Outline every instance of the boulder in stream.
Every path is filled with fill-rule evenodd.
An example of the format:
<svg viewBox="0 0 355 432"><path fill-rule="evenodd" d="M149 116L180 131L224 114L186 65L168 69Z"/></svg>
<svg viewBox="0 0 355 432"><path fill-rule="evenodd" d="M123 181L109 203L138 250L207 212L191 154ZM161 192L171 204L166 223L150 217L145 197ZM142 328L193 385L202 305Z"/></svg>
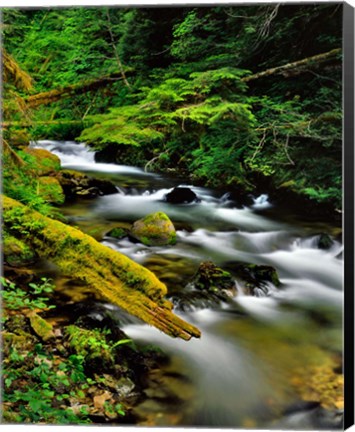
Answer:
<svg viewBox="0 0 355 432"><path fill-rule="evenodd" d="M276 270L274 267L265 265L247 264L241 263L233 266L233 273L235 273L237 277L245 282L245 287L249 294L256 294L254 289L259 288L263 289L268 283L272 283L275 287L279 287L281 284Z"/></svg>
<svg viewBox="0 0 355 432"><path fill-rule="evenodd" d="M88 198L94 198L101 195L105 195L117 193L118 191L115 185L109 181L93 178L81 173L71 170L61 170L56 176L67 198L72 199L77 197Z"/></svg>
<svg viewBox="0 0 355 432"><path fill-rule="evenodd" d="M189 188L185 187L177 187L172 190L172 191L165 195L165 199L168 203L177 204L186 204L194 202L198 202L199 200L198 196Z"/></svg>
<svg viewBox="0 0 355 432"><path fill-rule="evenodd" d="M60 160L58 156L45 149L37 148L32 148L28 147L23 150L32 160L29 162L39 176L45 176L50 175L57 172L60 168L61 164L60 165Z"/></svg>
<svg viewBox="0 0 355 432"><path fill-rule="evenodd" d="M128 234L128 230L124 228L120 227L116 227L112 229L105 235L117 239L121 239L127 236Z"/></svg>
<svg viewBox="0 0 355 432"><path fill-rule="evenodd" d="M229 272L222 269L216 266L212 261L206 261L201 263L193 279L193 283L194 287L200 290L214 292L235 292L235 284L234 280L232 276Z"/></svg>
<svg viewBox="0 0 355 432"><path fill-rule="evenodd" d="M183 291L173 294L171 298L176 308L183 311L190 311L198 309L215 309L220 307L221 303L230 303L236 292L235 281L230 273L218 267L212 261L205 261L200 264L198 269Z"/></svg>
<svg viewBox="0 0 355 432"><path fill-rule="evenodd" d="M130 235L135 239L148 246L155 246L172 245L176 243L176 233L174 225L166 214L162 212L155 212L157 213L150 214L139 220L134 223L130 231Z"/></svg>
<svg viewBox="0 0 355 432"><path fill-rule="evenodd" d="M329 235L325 233L320 233L317 240L317 245L319 249L326 250L330 249L333 245L334 243L332 239Z"/></svg>

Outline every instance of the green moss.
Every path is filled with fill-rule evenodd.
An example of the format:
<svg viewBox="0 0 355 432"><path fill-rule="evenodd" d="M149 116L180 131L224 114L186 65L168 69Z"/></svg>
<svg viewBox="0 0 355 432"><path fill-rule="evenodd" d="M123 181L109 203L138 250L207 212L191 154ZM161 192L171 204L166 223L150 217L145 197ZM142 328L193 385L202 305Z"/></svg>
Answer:
<svg viewBox="0 0 355 432"><path fill-rule="evenodd" d="M194 284L197 289L210 291L211 292L218 292L222 290L233 290L235 287L234 279L230 273L218 267L213 263L209 261L201 263L198 270L195 275L193 281Z"/></svg>
<svg viewBox="0 0 355 432"><path fill-rule="evenodd" d="M46 341L54 337L53 328L53 327L49 322L45 320L36 313L34 312L29 315L29 317L30 323L33 330L43 341Z"/></svg>
<svg viewBox="0 0 355 432"><path fill-rule="evenodd" d="M82 356L89 362L96 359L100 359L103 364L114 364L114 359L112 353L112 345L107 341L104 333L97 329L90 330L81 328L75 325L71 325L65 328L65 333L68 338L70 348L72 349L75 354Z"/></svg>
<svg viewBox="0 0 355 432"><path fill-rule="evenodd" d="M56 178L48 176L38 177L38 192L43 198L47 202L55 204L63 204L65 200L65 196L62 188L59 182Z"/></svg>
<svg viewBox="0 0 355 432"><path fill-rule="evenodd" d="M118 227L114 228L106 234L109 236L118 239L120 239L126 236L127 235L126 231L123 228Z"/></svg>
<svg viewBox="0 0 355 432"><path fill-rule="evenodd" d="M42 176L50 174L55 172L60 169L60 161L59 157L44 149L30 148L26 148L21 154L26 162L28 162L31 164L31 168L35 169L36 173Z"/></svg>
<svg viewBox="0 0 355 432"><path fill-rule="evenodd" d="M199 337L200 333L197 328L185 322L171 312L172 304L163 297L167 294L167 288L153 273L118 252L103 245L77 229L68 226L58 221L50 219L22 205L11 198L3 197L3 219L5 227L11 231L11 235L21 239L30 247L37 251L40 256L56 264L66 276L72 276L86 284L94 290L100 292L103 297L137 317L170 335L189 339L193 336Z"/></svg>
<svg viewBox="0 0 355 432"><path fill-rule="evenodd" d="M28 264L33 263L36 259L36 253L24 242L9 234L5 230L3 237L3 248L4 261L11 266L19 266Z"/></svg>
<svg viewBox="0 0 355 432"><path fill-rule="evenodd" d="M168 216L162 212L155 212L157 213L150 214L134 223L131 230L131 235L145 245L151 246L174 245L176 242L176 233L175 228Z"/></svg>

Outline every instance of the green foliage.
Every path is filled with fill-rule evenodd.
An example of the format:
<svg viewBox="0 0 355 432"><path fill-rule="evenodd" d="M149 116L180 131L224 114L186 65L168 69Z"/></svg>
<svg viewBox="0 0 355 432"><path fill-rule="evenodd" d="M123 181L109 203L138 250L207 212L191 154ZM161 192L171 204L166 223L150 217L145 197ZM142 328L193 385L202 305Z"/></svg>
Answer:
<svg viewBox="0 0 355 432"><path fill-rule="evenodd" d="M143 164L154 157L154 169L176 168L211 183L234 183L236 177L245 184L267 177L275 187L293 180L293 189L317 201L329 201L339 207L341 200L341 174L342 110L340 62L318 65L283 75L274 75L245 84L242 77L331 50L342 45L342 7L335 4L297 5L260 4L230 6L167 8L76 8L45 10L4 10L4 39L6 47L23 68L35 78L36 92L119 71L118 57L129 74L129 89L120 79L104 88L41 108L35 113L35 119L42 121L61 120L84 121L73 126L37 125L31 131L35 136L52 138L77 136L99 150L117 143L117 158ZM23 193L5 179L5 185L13 196L25 203L28 195L34 207L39 209L42 205L34 195L35 188ZM9 86L5 102L10 117L19 120L23 118ZM143 150L130 150L130 145Z"/></svg>
<svg viewBox="0 0 355 432"><path fill-rule="evenodd" d="M199 148L192 151L192 155L191 160L188 165L196 178L203 179L209 186L219 186L223 184L241 187L247 191L250 187L244 174L242 163L245 154L248 150L245 139L245 134L235 129L235 124L231 120L222 122L217 126L212 127L201 137L201 144Z"/></svg>
<svg viewBox="0 0 355 432"><path fill-rule="evenodd" d="M137 146L155 140L161 139L163 135L159 132L149 127L138 124L131 120L132 116L132 111L137 107L125 107L124 109L120 108L115 109L111 109L109 114L92 116L90 121L97 122L92 127L85 129L78 138L85 141L90 144L94 144L94 149L100 149L106 147L109 143L114 143Z"/></svg>
<svg viewBox="0 0 355 432"><path fill-rule="evenodd" d="M86 388L87 380L83 365L83 357L73 355L68 358L66 362L57 362L54 368L54 356L45 352L41 344L37 344L34 351L28 352L21 356L16 348L10 348L10 354L4 362L3 374L5 383L3 397L8 406L4 413L4 419L8 421L23 423L72 424L86 424L91 423L85 410L75 411L70 407L70 399L74 397L80 399L84 394L82 388ZM20 387L16 383L20 379L27 384Z"/></svg>
<svg viewBox="0 0 355 432"><path fill-rule="evenodd" d="M110 330L103 331L99 329L91 329L93 330L84 329L74 325L71 325L66 328L66 333L68 336L69 344L76 353L84 358L102 357L104 359L108 359L113 361L112 354L114 349L122 345L132 343L131 339L122 339L114 343L106 338L110 334Z"/></svg>
<svg viewBox="0 0 355 432"><path fill-rule="evenodd" d="M38 170L40 169L36 159L31 155L21 151L17 152L18 156L19 162L15 161L12 155L4 150L3 157L2 185L4 194L38 211L42 214L51 217L60 217L59 211L55 208L51 206L50 201L54 200L58 202L62 202L62 193L55 185L51 187L48 185L46 189L49 195L45 196L41 191L39 174ZM46 159L41 162L44 168L57 170L58 166L53 161Z"/></svg>
<svg viewBox="0 0 355 432"><path fill-rule="evenodd" d="M45 294L49 294L53 292L54 286L51 280L46 278L41 278L39 283L29 283L26 290L19 288L16 284L1 277L0 280L2 287L1 294L4 304L5 309L12 310L19 310L26 308L33 310L36 309L50 309L56 307L52 305L48 305L50 298L42 296Z"/></svg>

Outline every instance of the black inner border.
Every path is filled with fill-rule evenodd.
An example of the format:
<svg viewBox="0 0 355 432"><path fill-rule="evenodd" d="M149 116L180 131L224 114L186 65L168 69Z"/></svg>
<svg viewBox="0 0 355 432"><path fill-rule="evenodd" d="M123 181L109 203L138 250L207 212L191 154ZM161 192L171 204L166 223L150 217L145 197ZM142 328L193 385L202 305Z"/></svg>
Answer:
<svg viewBox="0 0 355 432"><path fill-rule="evenodd" d="M343 198L344 229L343 233L344 251L344 317L343 321L344 329L344 376L345 380L344 393L345 406L344 415L344 429L351 427L354 423L354 9L351 5L344 3L343 14L343 52L344 56L343 69L343 106L344 110L343 137L343 189L344 193Z"/></svg>

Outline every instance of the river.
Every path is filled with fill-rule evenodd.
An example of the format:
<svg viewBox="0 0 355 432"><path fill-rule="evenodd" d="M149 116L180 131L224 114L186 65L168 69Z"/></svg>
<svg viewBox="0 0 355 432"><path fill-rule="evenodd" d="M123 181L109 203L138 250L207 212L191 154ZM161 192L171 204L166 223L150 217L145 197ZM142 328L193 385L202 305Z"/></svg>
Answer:
<svg viewBox="0 0 355 432"><path fill-rule="evenodd" d="M230 303L212 307L192 307L188 310L175 312L201 329L203 337L187 342L173 339L144 324L128 319L123 331L134 340L159 346L171 356L171 363L152 381L151 398L135 409L153 417L156 425L270 428L291 429L340 427L338 423L341 413L328 403L328 412L313 404L300 403L301 399L311 402L317 397L316 390L308 385L318 367L330 364L333 357L342 354L343 262L339 228L305 220L274 207L265 194L254 197L254 203L248 207L237 206L235 202L229 200L228 191L217 191L191 185L175 178L145 172L139 168L95 162L93 154L81 143L48 141L35 142L32 146L44 148L59 156L63 168L78 170L90 175L111 180L117 187L117 193L62 206L62 211L74 225L93 235L106 245L126 255L150 269L167 285L170 295L182 293L201 261L210 260L220 267L231 269L236 262L270 265L277 270L281 283L277 289L272 283L250 295L236 280L236 293ZM177 242L176 246L148 247L125 238L118 240L105 235L114 226L128 226L137 219L158 210L166 213L177 227ZM163 197L177 185L190 187L201 198L198 203L175 205L165 202ZM332 246L326 250L318 248L319 235L324 232L330 234L333 240ZM182 394L178 401L159 396L159 386ZM83 291L76 299L86 298ZM115 306L105 305L113 310Z"/></svg>

